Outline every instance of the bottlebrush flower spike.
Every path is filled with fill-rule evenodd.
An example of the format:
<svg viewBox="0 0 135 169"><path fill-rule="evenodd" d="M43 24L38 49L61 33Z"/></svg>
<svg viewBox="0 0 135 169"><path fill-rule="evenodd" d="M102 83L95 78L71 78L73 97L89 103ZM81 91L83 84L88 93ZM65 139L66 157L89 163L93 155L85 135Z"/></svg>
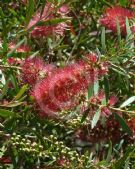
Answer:
<svg viewBox="0 0 135 169"><path fill-rule="evenodd" d="M7 59L7 63L10 65L21 65L23 61L19 58L18 58L11 57Z"/></svg>
<svg viewBox="0 0 135 169"><path fill-rule="evenodd" d="M115 96L111 96L109 100L110 101L108 101L110 106L114 106L118 101L118 98Z"/></svg>
<svg viewBox="0 0 135 169"><path fill-rule="evenodd" d="M50 76L49 76L36 85L33 90L33 94L37 103L41 109L43 113L42 112L42 116L47 114L51 116L53 116L55 112L61 111L62 110L66 110L74 108L75 106L79 104L80 98L87 90L89 85L93 83L97 78L98 76L98 72L97 68L93 67L89 64L86 62L82 60L75 63L71 65L69 65L63 68L60 68Z"/></svg>
<svg viewBox="0 0 135 169"><path fill-rule="evenodd" d="M4 156L0 158L0 163L5 164L11 164L12 162L10 158L11 157L6 157Z"/></svg>
<svg viewBox="0 0 135 169"><path fill-rule="evenodd" d="M62 15L68 14L70 10L68 5L65 4L61 6L58 12Z"/></svg>
<svg viewBox="0 0 135 169"><path fill-rule="evenodd" d="M16 50L16 52L23 53L25 53L30 52L30 48L28 46L24 45L20 45ZM8 46L10 50L13 50L16 46L16 44L12 42L8 44L10 45Z"/></svg>
<svg viewBox="0 0 135 169"><path fill-rule="evenodd" d="M105 106L101 108L101 112L102 116L109 117L111 114L111 112L109 108Z"/></svg>
<svg viewBox="0 0 135 169"><path fill-rule="evenodd" d="M126 18L130 19L129 20L135 17L135 13L132 11L128 9L118 6L114 6L113 8L108 8L106 11L106 12L100 20L101 25L103 25L114 32L117 32L117 20L118 18L118 22L120 26L122 35L126 35Z"/></svg>
<svg viewBox="0 0 135 169"><path fill-rule="evenodd" d="M48 20L53 18L54 16L52 12L54 9L53 5L49 2L47 2L42 13L41 9L38 10L30 21L27 27L29 28L35 25L37 22L42 21Z"/></svg>
<svg viewBox="0 0 135 169"><path fill-rule="evenodd" d="M60 15L60 18L63 18L69 11L69 9L67 5L62 6L59 10L56 10L53 4L49 2L47 2L45 6L42 14L41 15L41 10L38 10L35 15L30 21L28 25L28 29L29 28L33 26L39 22L40 21L47 21L53 19L55 19L56 13ZM35 27L31 32L31 36L35 38L42 37L42 36L59 35L63 35L65 30L69 27L67 24L68 23L58 23L60 24L45 26L35 26Z"/></svg>
<svg viewBox="0 0 135 169"><path fill-rule="evenodd" d="M39 81L45 77L50 75L51 73L55 68L56 67L50 64L46 65L42 59L40 58L34 57L36 58L30 58L26 59L22 65L22 79L24 82L29 84L33 86L35 84L39 82L37 81Z"/></svg>

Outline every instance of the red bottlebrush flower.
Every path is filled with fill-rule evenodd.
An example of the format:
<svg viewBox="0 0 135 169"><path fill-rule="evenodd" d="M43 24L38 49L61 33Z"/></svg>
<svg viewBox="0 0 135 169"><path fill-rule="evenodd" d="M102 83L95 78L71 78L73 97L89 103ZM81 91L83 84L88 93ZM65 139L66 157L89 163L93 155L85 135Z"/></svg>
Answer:
<svg viewBox="0 0 135 169"><path fill-rule="evenodd" d="M105 98L105 94L104 91L101 90L101 92L100 90L97 96L97 98L100 102Z"/></svg>
<svg viewBox="0 0 135 169"><path fill-rule="evenodd" d="M131 118L128 122L127 120L127 123L132 132L132 137L135 142L135 118L134 118L132 120Z"/></svg>
<svg viewBox="0 0 135 169"><path fill-rule="evenodd" d="M25 5L27 4L27 0L21 0L21 3Z"/></svg>
<svg viewBox="0 0 135 169"><path fill-rule="evenodd" d="M92 54L87 54L86 57L91 63L96 63L98 59L97 56L98 55Z"/></svg>
<svg viewBox="0 0 135 169"><path fill-rule="evenodd" d="M53 115L57 112L63 110L71 109L75 107L79 103L79 99L81 95L84 95L89 85L90 84L94 82L97 78L97 73L98 71L90 65L84 61L78 61L77 63L58 69L55 73L50 76L49 76L35 86L33 92L35 99L44 114Z"/></svg>
<svg viewBox="0 0 135 169"><path fill-rule="evenodd" d="M41 9L38 10L30 21L27 27L29 28L35 25L37 22L42 21L48 20L54 18L54 16L52 12L54 9L53 4L49 2L47 2L42 13Z"/></svg>
<svg viewBox="0 0 135 169"><path fill-rule="evenodd" d="M59 13L62 15L68 14L70 10L69 11L69 6L65 4L66 5L62 5L59 10Z"/></svg>
<svg viewBox="0 0 135 169"><path fill-rule="evenodd" d="M57 159L57 164L60 166L64 166L62 167L69 165L70 163L69 159L68 159L64 156L62 156L58 161Z"/></svg>
<svg viewBox="0 0 135 169"><path fill-rule="evenodd" d="M18 58L11 57L7 59L8 64L11 65L20 64L18 65L22 64L23 61L22 60Z"/></svg>
<svg viewBox="0 0 135 169"><path fill-rule="evenodd" d="M107 9L105 15L100 19L100 23L106 27L114 32L117 32L117 20L118 18L118 22L120 26L122 35L126 35L126 26L125 21L126 23L126 16L129 20L130 19L134 18L135 14L134 12L125 8L123 8L119 6L115 6L112 8Z"/></svg>
<svg viewBox="0 0 135 169"><path fill-rule="evenodd" d="M60 17L62 17L66 14L68 13L68 9L67 9L66 5L65 5L58 10L60 11L56 11L56 10L53 5L52 3L48 2L47 3L42 14L41 15L41 10L38 10L35 15L30 21L28 25L28 29L29 28L33 26L39 22L40 21L47 21L51 19L54 19L55 17L55 12L59 13L60 15ZM59 23L59 24L47 26L35 26L35 27L31 32L31 36L34 37L38 38L39 37L44 36L48 36L56 34L57 35L63 35L65 30L69 27L68 26L66 23Z"/></svg>
<svg viewBox="0 0 135 169"><path fill-rule="evenodd" d="M7 59L7 62L11 65L15 64L16 63L16 59L12 57L11 57Z"/></svg>
<svg viewBox="0 0 135 169"><path fill-rule="evenodd" d="M111 114L111 112L109 108L105 106L101 108L101 114L104 116L109 117Z"/></svg>
<svg viewBox="0 0 135 169"><path fill-rule="evenodd" d="M31 36L34 38L39 38L43 36L49 36L53 34L53 31L54 27L52 26L37 26L37 28L36 26L32 32L31 31Z"/></svg>
<svg viewBox="0 0 135 169"><path fill-rule="evenodd" d="M108 73L108 69L109 65L107 62L102 62L101 64L100 62L99 69L99 75L102 75L100 76L105 75Z"/></svg>
<svg viewBox="0 0 135 169"><path fill-rule="evenodd" d="M119 99L115 96L111 96L108 102L110 106L112 106L116 104L118 100Z"/></svg>
<svg viewBox="0 0 135 169"><path fill-rule="evenodd" d="M8 157L4 157L0 158L0 163L7 164L11 164L12 162L10 158Z"/></svg>
<svg viewBox="0 0 135 169"><path fill-rule="evenodd" d="M28 46L24 45L20 45L16 50L16 52L22 53L29 52L30 52L30 48ZM9 44L9 49L12 50L16 47L16 44L12 42Z"/></svg>
<svg viewBox="0 0 135 169"><path fill-rule="evenodd" d="M46 76L50 75L51 73L55 68L55 66L48 64L50 65L46 65L41 58L29 58L25 60L22 66L22 79L24 82L29 84L32 85L36 84L38 81L42 79Z"/></svg>

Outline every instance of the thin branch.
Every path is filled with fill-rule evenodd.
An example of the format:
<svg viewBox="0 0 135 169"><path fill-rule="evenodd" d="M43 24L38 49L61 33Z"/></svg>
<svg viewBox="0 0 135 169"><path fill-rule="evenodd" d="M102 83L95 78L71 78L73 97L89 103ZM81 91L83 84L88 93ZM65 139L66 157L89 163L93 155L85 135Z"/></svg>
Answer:
<svg viewBox="0 0 135 169"><path fill-rule="evenodd" d="M4 65L0 65L0 68L6 68L17 69L22 70L22 68L18 66L12 66Z"/></svg>

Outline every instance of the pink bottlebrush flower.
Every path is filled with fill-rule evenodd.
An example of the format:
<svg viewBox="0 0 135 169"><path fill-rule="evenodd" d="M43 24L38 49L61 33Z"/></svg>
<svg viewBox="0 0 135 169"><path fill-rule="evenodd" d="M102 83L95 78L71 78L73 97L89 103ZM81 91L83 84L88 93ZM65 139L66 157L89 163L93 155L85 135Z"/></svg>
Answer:
<svg viewBox="0 0 135 169"><path fill-rule="evenodd" d="M10 158L8 157L4 157L6 156L0 158L0 163L5 164L11 164L12 162Z"/></svg>
<svg viewBox="0 0 135 169"><path fill-rule="evenodd" d="M21 3L25 5L27 4L27 0L21 0Z"/></svg>
<svg viewBox="0 0 135 169"><path fill-rule="evenodd" d="M117 103L118 99L116 96L111 96L108 102L110 106L113 106Z"/></svg>
<svg viewBox="0 0 135 169"><path fill-rule="evenodd" d="M7 59L8 64L11 65L20 64L18 65L22 64L23 61L22 60L18 58L11 57Z"/></svg>
<svg viewBox="0 0 135 169"><path fill-rule="evenodd" d="M87 62L83 61L78 61L77 63L70 65L67 66L63 68L60 68L50 76L49 76L36 85L33 90L33 94L35 98L36 101L41 109L44 113L52 116L56 112L63 110L71 109L75 107L79 103L79 99L81 95L82 95L87 91L89 84L93 83L97 78L97 70L92 67Z"/></svg>
<svg viewBox="0 0 135 169"><path fill-rule="evenodd" d="M87 54L86 57L91 63L96 63L98 59L97 56L98 55L93 54L89 53L91 54Z"/></svg>
<svg viewBox="0 0 135 169"><path fill-rule="evenodd" d="M17 58L11 57L7 59L7 62L11 65L15 64L16 63L16 59Z"/></svg>
<svg viewBox="0 0 135 169"><path fill-rule="evenodd" d="M64 166L62 167L69 165L70 163L69 159L67 157L63 156L61 157L57 160L57 164L60 166Z"/></svg>
<svg viewBox="0 0 135 169"><path fill-rule="evenodd" d="M126 26L125 21L126 23L126 18L130 19L129 20L135 17L135 13L132 11L128 9L118 6L114 6L113 8L108 8L106 11L106 12L100 20L101 25L103 25L114 32L117 32L117 20L118 18L118 22L120 26L122 35L126 35Z"/></svg>
<svg viewBox="0 0 135 169"><path fill-rule="evenodd" d="M100 102L105 98L105 94L104 91L101 90L101 92L100 90L97 96L97 98Z"/></svg>
<svg viewBox="0 0 135 169"><path fill-rule="evenodd" d="M58 25L54 27L53 33L58 35L63 36L66 29L67 30L69 28L68 24L63 22L64 23L59 23Z"/></svg>
<svg viewBox="0 0 135 169"><path fill-rule="evenodd" d="M42 13L41 9L38 10L32 18L29 23L27 27L28 28L32 27L33 26L40 21L44 21L54 18L54 16L52 12L54 9L53 4L49 2L47 2Z"/></svg>
<svg viewBox="0 0 135 169"><path fill-rule="evenodd" d="M16 50L16 52L22 53L29 52L30 52L30 48L28 46L24 45L20 45ZM12 42L9 44L9 49L12 50L16 47L16 44Z"/></svg>
<svg viewBox="0 0 135 169"><path fill-rule="evenodd" d="M98 91L100 92L96 95L95 95L90 98L90 103L92 103L96 105L97 104L101 104L102 100L105 98L105 94L104 91L100 90L102 91Z"/></svg>
<svg viewBox="0 0 135 169"><path fill-rule="evenodd" d="M62 5L59 10L59 13L62 15L68 14L70 10L68 5L64 4L66 5Z"/></svg>
<svg viewBox="0 0 135 169"><path fill-rule="evenodd" d="M101 115L108 117L112 114L109 108L105 106L101 108Z"/></svg>
<svg viewBox="0 0 135 169"><path fill-rule="evenodd" d="M37 26L37 28L36 26L32 32L31 31L31 36L34 38L39 38L45 36L49 36L53 34L54 27L52 26Z"/></svg>
<svg viewBox="0 0 135 169"><path fill-rule="evenodd" d="M99 75L102 75L100 76L105 75L108 73L108 69L109 65L107 62L101 62L99 65Z"/></svg>
<svg viewBox="0 0 135 169"><path fill-rule="evenodd" d="M53 70L55 69L54 66L49 64L50 65L46 65L41 58L29 58L27 59L26 59L22 65L22 79L24 82L29 84L33 86L35 84L40 80L44 78L46 76L50 75Z"/></svg>
<svg viewBox="0 0 135 169"><path fill-rule="evenodd" d="M28 25L28 29L29 28L33 26L39 22L40 21L47 21L53 19L55 19L55 13L59 13L61 18L67 13L68 13L66 5L65 5L59 9L61 11L57 12L53 4L49 2L47 2L45 6L42 14L41 15L41 10L38 10L35 15L30 21ZM38 38L38 37L54 35L60 35L62 36L67 28L68 28L68 25L65 23L60 23L58 24L46 26L35 26L35 27L31 32L31 36L34 37Z"/></svg>

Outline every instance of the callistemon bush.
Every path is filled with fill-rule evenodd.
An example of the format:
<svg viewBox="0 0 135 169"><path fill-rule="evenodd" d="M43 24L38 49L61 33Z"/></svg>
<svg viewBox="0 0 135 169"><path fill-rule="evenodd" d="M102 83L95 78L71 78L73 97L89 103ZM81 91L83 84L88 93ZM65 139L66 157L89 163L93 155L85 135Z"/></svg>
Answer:
<svg viewBox="0 0 135 169"><path fill-rule="evenodd" d="M47 76L48 76L54 71L55 67L54 65L49 64L45 64L43 60L41 58L37 57L33 58L28 58L23 62L22 67L22 74L21 74L23 82L26 83L27 83L31 86L35 85L37 83L42 79Z"/></svg>
<svg viewBox="0 0 135 169"><path fill-rule="evenodd" d="M119 25L121 30L121 34L124 35L126 35L127 34L126 29L126 17L129 21L135 17L135 12L134 12L131 10L118 6L113 6L115 7L109 8L107 9L105 13L100 19L100 24L104 26L110 30L111 30L116 33L117 31L117 22Z"/></svg>
<svg viewBox="0 0 135 169"><path fill-rule="evenodd" d="M98 78L98 77L100 70L100 65L98 62L94 63L91 60L94 56L96 60L97 56L94 54L90 54L86 56L86 60L81 60L74 63L75 64L68 65L62 68L58 68L54 73L47 77L39 83L36 84L33 90L33 94L37 103L39 106L42 112L42 116L46 115L51 116L57 115L55 113L60 111L63 110L68 110L74 108L79 104L81 99L86 93L89 86L90 85L94 83ZM106 70L107 72L107 68L106 66Z"/></svg>
<svg viewBox="0 0 135 169"><path fill-rule="evenodd" d="M69 10L68 6L66 5L64 5L58 9L55 7L54 6L52 3L48 2L47 2L44 8L43 13L41 9L36 12L36 13L30 21L28 25L28 28L30 28L35 25L34 29L31 32L31 36L35 38L36 38L53 35L63 35L65 31L68 27L67 23L63 22L60 23L47 26L48 25L44 26L43 25L41 26L37 26L36 24L41 21L48 21L52 19L59 18L63 18L68 14ZM58 15L57 17L55 16Z"/></svg>

